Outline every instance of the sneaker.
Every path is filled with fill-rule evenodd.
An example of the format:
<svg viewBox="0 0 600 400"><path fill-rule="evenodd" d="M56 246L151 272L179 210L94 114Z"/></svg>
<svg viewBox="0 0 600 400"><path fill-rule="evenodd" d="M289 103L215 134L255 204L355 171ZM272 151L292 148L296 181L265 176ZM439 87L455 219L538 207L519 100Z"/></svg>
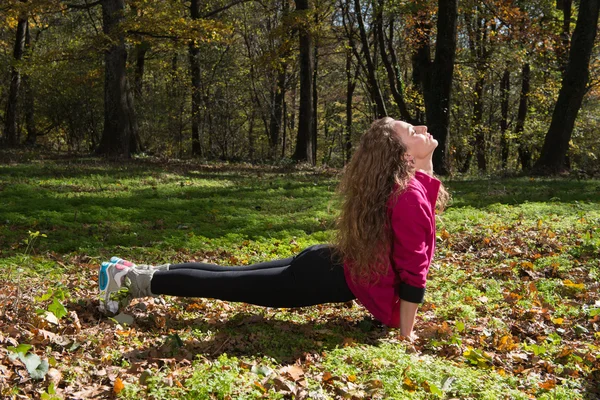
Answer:
<svg viewBox="0 0 600 400"><path fill-rule="evenodd" d="M124 279L131 268L124 265L110 262L103 262L99 270L99 278L98 280L100 292L100 303L99 310L104 313L116 314L122 307L128 303L128 291L124 284Z"/></svg>
<svg viewBox="0 0 600 400"><path fill-rule="evenodd" d="M110 263L120 264L129 267L131 267L142 270L164 271L169 270L170 264L165 264L154 266L156 265L147 265L145 264L137 265L127 260L122 259L115 256L110 259Z"/></svg>

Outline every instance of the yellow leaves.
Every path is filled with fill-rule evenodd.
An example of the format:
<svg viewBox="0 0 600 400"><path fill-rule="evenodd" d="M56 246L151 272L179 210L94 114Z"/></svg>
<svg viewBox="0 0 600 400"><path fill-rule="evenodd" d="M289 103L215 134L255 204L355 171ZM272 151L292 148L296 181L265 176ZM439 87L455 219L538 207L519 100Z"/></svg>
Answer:
<svg viewBox="0 0 600 400"><path fill-rule="evenodd" d="M256 381L253 384L254 387L263 393L265 393L267 392L267 388L264 387L260 382Z"/></svg>
<svg viewBox="0 0 600 400"><path fill-rule="evenodd" d="M563 285L574 289L581 290L585 289L585 285L582 283L575 283L572 281L568 279L567 279L563 281Z"/></svg>
<svg viewBox="0 0 600 400"><path fill-rule="evenodd" d="M464 350L463 356L473 365L480 367L487 367L492 360L492 356L485 352L486 351L479 350L469 346L465 352Z"/></svg>
<svg viewBox="0 0 600 400"><path fill-rule="evenodd" d="M516 303L518 300L522 299L523 296L513 292L507 292L509 293L504 293L504 299L507 303L512 304Z"/></svg>
<svg viewBox="0 0 600 400"><path fill-rule="evenodd" d="M18 18L15 16L10 16L10 15L5 18L5 26L6 26L11 30L17 29L16 28L18 24Z"/></svg>
<svg viewBox="0 0 600 400"><path fill-rule="evenodd" d="M414 392L418 387L417 383L407 376L403 379L403 388L411 392Z"/></svg>
<svg viewBox="0 0 600 400"><path fill-rule="evenodd" d="M441 233L440 231L439 235L442 240L448 240L451 236L449 232L444 228L442 228Z"/></svg>
<svg viewBox="0 0 600 400"><path fill-rule="evenodd" d="M124 388L125 386L121 378L117 377L115 380L113 387L113 392L118 395Z"/></svg>
<svg viewBox="0 0 600 400"><path fill-rule="evenodd" d="M500 338L500 339L497 344L496 349L499 351L503 352L507 352L512 350L518 347L518 346L514 341L512 335L505 335Z"/></svg>
<svg viewBox="0 0 600 400"><path fill-rule="evenodd" d="M554 324L558 325L562 325L564 321L564 319L562 318L552 318L551 320Z"/></svg>
<svg viewBox="0 0 600 400"><path fill-rule="evenodd" d="M532 270L533 268L533 264L531 262L527 261L523 261L521 264L521 266L522 268Z"/></svg>

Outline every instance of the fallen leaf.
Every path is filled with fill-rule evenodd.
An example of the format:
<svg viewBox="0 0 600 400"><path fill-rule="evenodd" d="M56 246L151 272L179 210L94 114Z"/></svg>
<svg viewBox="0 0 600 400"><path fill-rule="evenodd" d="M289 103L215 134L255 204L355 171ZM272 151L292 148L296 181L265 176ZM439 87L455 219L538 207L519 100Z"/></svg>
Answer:
<svg viewBox="0 0 600 400"><path fill-rule="evenodd" d="M411 379L407 376L403 379L403 388L411 392L415 391L417 389L417 385L416 382Z"/></svg>
<svg viewBox="0 0 600 400"><path fill-rule="evenodd" d="M565 286L580 290L583 290L585 287L586 286L582 283L577 284L572 281L568 279L567 279L563 281L563 283Z"/></svg>
<svg viewBox="0 0 600 400"><path fill-rule="evenodd" d="M62 379L62 373L58 370L54 368L50 368L47 373L46 375L49 381L55 384L55 386L58 386Z"/></svg>
<svg viewBox="0 0 600 400"><path fill-rule="evenodd" d="M121 313L120 313L114 317L113 318L121 325L127 325L129 326L133 324L134 320L133 316L127 314Z"/></svg>
<svg viewBox="0 0 600 400"><path fill-rule="evenodd" d="M114 382L113 389L114 393L117 394L118 394L123 390L125 386L122 380L118 377L117 377Z"/></svg>
<svg viewBox="0 0 600 400"><path fill-rule="evenodd" d="M289 365L280 369L280 374L287 375L291 377L294 381L298 381L304 377L304 372L302 368L298 366L294 365Z"/></svg>
<svg viewBox="0 0 600 400"><path fill-rule="evenodd" d="M544 382L540 382L539 385L539 387L545 390L550 390L556 387L556 380L552 379L549 379Z"/></svg>

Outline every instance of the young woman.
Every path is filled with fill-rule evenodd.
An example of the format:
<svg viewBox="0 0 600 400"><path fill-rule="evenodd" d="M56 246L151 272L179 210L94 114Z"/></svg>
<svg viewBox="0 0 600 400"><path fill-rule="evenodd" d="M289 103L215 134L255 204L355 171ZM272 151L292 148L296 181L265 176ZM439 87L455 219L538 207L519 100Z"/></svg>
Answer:
<svg viewBox="0 0 600 400"><path fill-rule="evenodd" d="M325 303L346 302L357 298L373 316L385 325L401 329L402 336L413 337L413 328L418 305L423 301L428 270L432 260L435 244L435 206L443 208L447 195L439 181L433 177L432 154L438 144L424 126L414 126L388 117L374 122L364 135L342 178L339 189L344 199L335 244L311 246L293 257L241 267L229 267L200 263L168 264L157 266L139 265L114 257L100 266L99 281L101 295L100 310L114 314L132 298L161 295L212 298L228 301L243 302L262 306L292 308Z"/></svg>

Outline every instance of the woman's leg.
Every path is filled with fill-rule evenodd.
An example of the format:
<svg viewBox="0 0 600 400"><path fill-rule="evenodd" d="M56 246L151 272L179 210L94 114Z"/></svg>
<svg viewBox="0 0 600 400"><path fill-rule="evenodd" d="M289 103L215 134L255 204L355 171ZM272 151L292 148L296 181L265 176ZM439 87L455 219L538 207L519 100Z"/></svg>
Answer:
<svg viewBox="0 0 600 400"><path fill-rule="evenodd" d="M219 272L234 271L248 271L281 267L290 265L294 257L290 257L290 258L274 260L245 266L222 266L214 264L193 262L177 264L173 264L169 266L169 270L177 270L184 269L199 270Z"/></svg>
<svg viewBox="0 0 600 400"><path fill-rule="evenodd" d="M326 244L309 247L294 257L283 260L275 260L279 264L260 263L269 265L241 267L221 267L207 264L199 268L184 268L180 265L167 271L159 271L154 274L151 283L152 294L162 294L175 296L213 298L227 301L244 302L263 306L291 308L333 302L344 302L355 298L347 286L342 265L332 261L331 250ZM210 269L204 268L210 265Z"/></svg>

